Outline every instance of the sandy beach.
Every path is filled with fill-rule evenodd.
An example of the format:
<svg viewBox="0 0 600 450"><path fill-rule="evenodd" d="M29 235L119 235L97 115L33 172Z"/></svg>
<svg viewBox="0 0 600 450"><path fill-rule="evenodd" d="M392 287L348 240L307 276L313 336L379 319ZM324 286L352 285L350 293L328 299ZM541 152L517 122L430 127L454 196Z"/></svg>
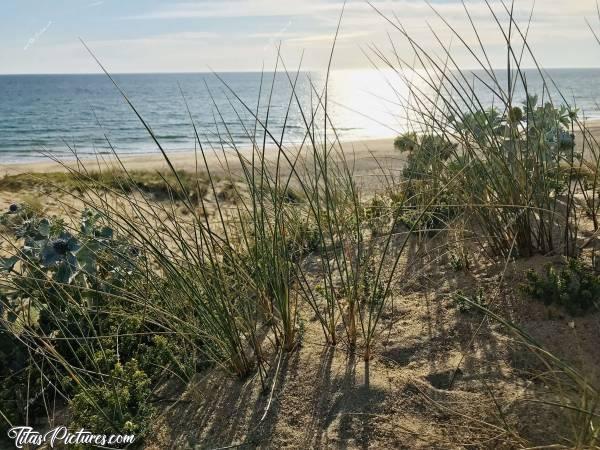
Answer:
<svg viewBox="0 0 600 450"><path fill-rule="evenodd" d="M599 12L593 2L520 2L474 1L252 0L36 2L5 0L1 11L0 70L0 448L263 449L600 449L600 115Z"/></svg>
<svg viewBox="0 0 600 450"><path fill-rule="evenodd" d="M396 167L403 157L393 146L393 137L351 141L343 141L341 145L347 161L354 167L356 176L375 171L380 171L381 167L390 168ZM49 159L33 162L0 164L0 176L33 173L65 172L66 167L76 167L77 163L72 159L65 159L62 164ZM165 160L158 148L150 153L135 155L128 155L120 157L121 161L128 170L149 170L153 171L168 168ZM205 150L206 161L212 171L216 174L232 171L239 172L240 164L237 155L230 149L226 149L224 159L223 150ZM167 155L176 169L188 171L203 170L203 162L200 154L193 151L179 151L171 152L167 151ZM96 158L92 155L83 155L80 162L89 170L94 170L100 168L118 167L118 163L115 158L110 155L100 155ZM592 119L585 122L587 130L595 139L600 139L600 119ZM576 130L576 149L586 149L589 145L584 145L581 133ZM275 161L277 154L275 146L267 147L266 156L269 160ZM293 146L287 146L285 151L291 157L297 154L299 147ZM241 149L240 154L249 160L252 154L251 148ZM301 151L305 151L309 145L305 145Z"/></svg>
<svg viewBox="0 0 600 450"><path fill-rule="evenodd" d="M393 148L393 138L367 140L351 141L342 143L344 153L349 162L354 162L359 170L369 170L377 167L374 156L381 162L387 159L398 159L399 153ZM73 159L64 161L64 165L49 159L45 161L27 163L20 163L0 164L0 175L14 175L26 173L38 173L61 172L65 171L66 167L74 167L78 164ZM167 167L165 159L157 148L153 153L131 156L125 156L120 159L128 170L159 170ZM193 151L179 151L167 153L174 167L180 170L194 171L197 164L200 171L204 170L200 154ZM226 159L221 151L206 150L205 155L209 167L217 173L224 168L226 160L230 170L236 171L240 165L237 155L231 150L226 150ZM81 161L88 169L111 167L116 167L118 163L115 158L110 155L99 155L97 159L87 154ZM277 154L275 147L269 147L266 153L267 158L275 160ZM299 149L298 147L287 147L286 153L291 156L296 155ZM250 160L252 153L251 149L240 150L240 154Z"/></svg>

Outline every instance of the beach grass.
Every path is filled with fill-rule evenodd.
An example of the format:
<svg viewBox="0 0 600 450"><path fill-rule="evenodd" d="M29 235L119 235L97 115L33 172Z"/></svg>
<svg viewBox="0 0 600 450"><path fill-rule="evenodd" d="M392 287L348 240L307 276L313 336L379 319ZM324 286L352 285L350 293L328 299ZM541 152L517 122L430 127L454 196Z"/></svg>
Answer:
<svg viewBox="0 0 600 450"><path fill-rule="evenodd" d="M373 48L375 65L392 70L410 93L404 105L411 129L394 142L405 161L398 176L387 174L381 161L375 189L357 179L351 150L344 145L328 109L328 81L322 86L311 85L314 101L309 109L299 100L296 85L300 71L289 71L280 57L274 71L285 75L291 89L285 117L297 108L304 128L304 140L298 147L287 146L285 131L275 133L269 120L272 105L249 105L222 79L232 109L252 146L250 152L237 147L216 101L211 105L221 122L219 141L231 143L225 149L207 145L188 110L197 146L194 170L179 170L136 106L106 72L162 155L165 169L156 172L128 170L115 151L115 167L99 168L86 161L63 165L63 173L7 175L0 180L0 190L15 193L31 188L79 206L76 214L66 218L46 214L37 207L16 203L3 217L3 275L0 281L0 357L17 365L6 364L1 394L9 399L0 411L10 426L34 416L51 416L51 403L63 409L73 425L101 432L129 431L150 440L162 389L172 379L191 386L197 377L215 370L223 380L233 377L247 384L258 378L265 409L254 413L252 426L258 428L274 409L279 385L284 384L288 362L306 345L305 332L323 349L338 349L348 361L358 358L362 363L362 391L374 396L382 385L372 386L370 373L385 363L380 357L394 327L409 326L406 318L390 320L416 280L453 254L455 270L469 272L472 259L483 259L498 269L495 287L504 294L509 265L543 254L579 260L596 276L579 237L584 218L592 224L592 239L598 230L598 144L574 107L559 106L565 99L552 99L547 91L530 94L522 68L526 59L535 61L524 29L504 3L491 12L506 40L508 82L502 86L488 59L485 47L473 48L448 24L449 29L481 68L479 75L463 70L446 44L438 38L442 57L425 50L395 19L381 15L397 32L397 39L413 49L415 64ZM571 426L556 442L539 443L511 423L523 418L489 391L481 389L496 407L489 418L473 418L464 436L501 446L563 445L586 449L597 445L598 391L589 376L539 343L521 327L508 306L457 293L463 312L479 311L467 345L462 348L444 389L451 393L465 366L470 346L490 323L542 362L544 385L519 399L535 412L536 402L556 408ZM484 83L499 102L497 108L485 109L472 82ZM209 152L221 155L219 171L207 161ZM575 134L582 137L584 149L576 148ZM515 92L525 92L524 104L517 101ZM271 94L275 83L259 87ZM227 172L229 161L239 169Z"/></svg>

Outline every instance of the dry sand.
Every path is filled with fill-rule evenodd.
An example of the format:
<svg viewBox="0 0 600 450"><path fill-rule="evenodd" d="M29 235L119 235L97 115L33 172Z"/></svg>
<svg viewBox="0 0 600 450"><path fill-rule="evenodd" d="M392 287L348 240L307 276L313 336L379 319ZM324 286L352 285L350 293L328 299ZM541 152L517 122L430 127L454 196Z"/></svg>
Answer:
<svg viewBox="0 0 600 450"><path fill-rule="evenodd" d="M356 175L381 175L381 168L392 174L398 167L399 163L402 159L398 151L394 149L393 138L374 139L342 142L341 146L346 159L351 163ZM27 173L44 173L62 171L66 170L64 166L50 159L31 163L18 163L0 164L0 176ZM158 148L152 152L147 154L131 156L124 156L120 159L128 170L159 170L168 167ZM193 151L166 152L175 167L180 170L194 171L197 166L202 170L203 164L200 154ZM221 171L225 171L225 159L222 151L205 150L205 156L208 164L212 171L217 174ZM98 159L88 155L81 160L87 168L114 166L117 161L109 155L102 155ZM586 121L587 131L596 139L600 141L600 119ZM235 153L230 150L226 150L228 168L234 172L239 171L240 164ZM285 150L290 158L299 151L307 154L307 145L303 148L288 146ZM576 149L586 149L580 132L576 132ZM277 155L276 148L272 147L265 152L267 158L274 162ZM251 149L244 149L239 152L249 160L252 153ZM76 162L72 160L64 160L66 166L75 166Z"/></svg>
<svg viewBox="0 0 600 450"><path fill-rule="evenodd" d="M342 144L344 153L349 161L355 161L357 166L360 170L378 167L374 157L382 164L391 159L398 159L398 152L394 150L392 137L384 139L378 139L346 142ZM44 173L67 170L62 165L50 160L31 163L22 163L0 164L0 175L12 175L24 173ZM158 170L168 167L161 152L157 149L150 154L123 157L122 161L128 170ZM193 151L168 152L168 157L177 169L194 171L197 163L200 168L204 165L200 154ZM209 167L215 171L224 170L225 160L221 151L217 152L208 149L205 154ZM97 166L104 167L116 164L115 158L105 156L104 160L88 157L82 160L86 167L91 168ZM234 151L226 151L228 167L234 171L241 166ZM277 152L275 148L268 148L265 155L272 160L276 159ZM285 152L291 156L296 155L298 151L306 152L306 148L302 149L288 147ZM243 156L250 159L252 153L251 148L239 151ZM64 163L68 166L76 166L76 162L72 160Z"/></svg>
<svg viewBox="0 0 600 450"><path fill-rule="evenodd" d="M473 261L472 270L454 270L432 243L428 252L408 252L398 270L402 283L395 289L382 320L382 331L369 366L370 388L365 388L366 367L359 354L354 355L341 348L324 347L318 323L308 309L302 310L303 338L297 351L283 357L272 392L262 393L258 377L242 380L231 378L216 369L206 370L186 386L165 387L164 401L157 404L159 412L145 446L150 449L243 448L513 448L526 444L519 436L539 445L555 442L566 429L557 426L561 420L539 406L521 401L528 395L548 389L544 382L524 375L538 364L529 354L511 344L499 326L477 314L460 312L451 297L458 289L471 296L481 288L494 308L519 321L523 327L558 355L574 363L587 362L586 371L597 374L600 363L596 357L590 357L600 345L598 330L599 314L574 319L565 315L552 314L542 303L525 299L519 289L527 268L539 269L553 259L540 256L504 266L483 258ZM401 168L401 156L394 150L392 138L344 143L343 150L357 177L380 179L382 169L389 174ZM39 173L66 170L53 161L30 164L0 164L0 174ZM129 157L122 160L129 170L159 170L166 165L158 151L151 155ZM175 153L170 156L175 168L193 171L196 166L195 153ZM208 152L207 159L212 171L224 170L223 156ZM230 152L228 170L235 172L241 165ZM593 135L600 136L600 121L589 125ZM506 425L515 432L514 436L504 431ZM0 204L8 202L9 197L3 198L0 191ZM277 354L270 363L278 365ZM88 168L96 163L85 161ZM452 375L456 381L449 386ZM582 148L579 136L577 148Z"/></svg>

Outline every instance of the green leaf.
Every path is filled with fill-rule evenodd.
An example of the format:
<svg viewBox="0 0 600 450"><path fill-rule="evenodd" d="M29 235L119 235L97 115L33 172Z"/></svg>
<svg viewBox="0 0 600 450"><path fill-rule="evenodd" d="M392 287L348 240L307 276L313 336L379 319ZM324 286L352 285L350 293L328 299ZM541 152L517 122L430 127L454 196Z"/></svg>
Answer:
<svg viewBox="0 0 600 450"><path fill-rule="evenodd" d="M96 260L97 245L91 245L94 243L89 243L78 250L76 254L77 260L80 266L81 270L88 274L93 275L96 273L96 269L97 265Z"/></svg>
<svg viewBox="0 0 600 450"><path fill-rule="evenodd" d="M68 253L65 259L59 266L54 278L57 282L65 284L70 284L80 271L80 267L75 255Z"/></svg>
<svg viewBox="0 0 600 450"><path fill-rule="evenodd" d="M38 231L39 235L40 235L44 237L48 237L50 233L50 223L48 219L44 218L39 223L37 231Z"/></svg>
<svg viewBox="0 0 600 450"><path fill-rule="evenodd" d="M16 256L10 256L12 257L4 258L0 258L0 268L4 269L9 271L13 269L15 265L19 260L20 259Z"/></svg>
<svg viewBox="0 0 600 450"><path fill-rule="evenodd" d="M112 228L108 227L104 227L101 229L96 231L95 234L96 237L104 239L112 239L113 237L113 232Z"/></svg>

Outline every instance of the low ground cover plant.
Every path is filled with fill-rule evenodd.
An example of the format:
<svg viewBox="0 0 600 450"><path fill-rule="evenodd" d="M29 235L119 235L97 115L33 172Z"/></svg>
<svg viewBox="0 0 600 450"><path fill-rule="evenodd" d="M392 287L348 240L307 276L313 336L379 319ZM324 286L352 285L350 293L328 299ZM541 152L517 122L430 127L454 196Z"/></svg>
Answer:
<svg viewBox="0 0 600 450"><path fill-rule="evenodd" d="M526 283L523 288L527 294L543 302L547 305L556 305L563 308L572 315L581 315L592 310L596 310L600 305L600 277L590 269L586 268L582 262L576 259L569 259L564 266L548 265L541 274L532 269L526 273Z"/></svg>
<svg viewBox="0 0 600 450"><path fill-rule="evenodd" d="M0 222L11 237L11 255L1 259L3 273L0 318L2 329L0 336L2 379L2 394L5 398L3 413L8 423L24 423L27 413L43 415L48 403L59 401L69 412L71 424L104 432L126 429L143 434L148 425L152 409L149 402L153 386L167 374L182 377L195 371L188 354L184 359L184 345L176 334L163 337L164 328L144 312L145 306L139 302L140 295L152 294L140 269L146 263L145 257L139 248L118 237L111 228L102 225L101 214L91 210L83 211L78 227L70 227L62 220L37 216L25 205L16 205L0 217Z"/></svg>

